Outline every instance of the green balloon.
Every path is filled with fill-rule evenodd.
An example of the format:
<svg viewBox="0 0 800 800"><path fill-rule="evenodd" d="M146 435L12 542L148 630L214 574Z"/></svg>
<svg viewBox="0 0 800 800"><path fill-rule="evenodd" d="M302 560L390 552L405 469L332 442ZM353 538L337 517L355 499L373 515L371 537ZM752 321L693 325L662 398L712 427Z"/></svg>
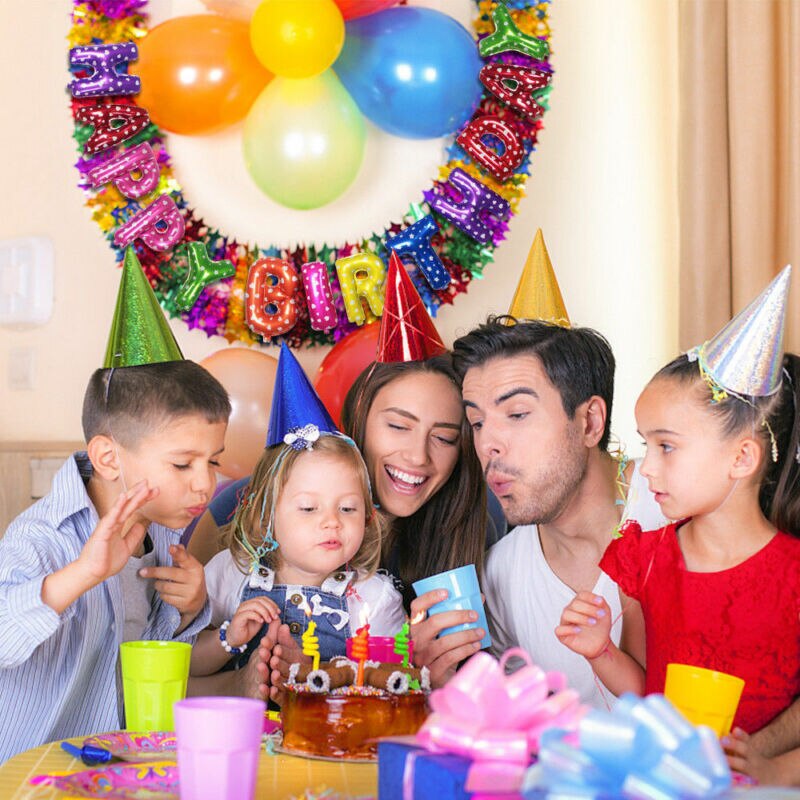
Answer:
<svg viewBox="0 0 800 800"><path fill-rule="evenodd" d="M250 175L262 191L278 203L294 209L314 209L329 203L345 191L357 175L364 153L366 130L361 112L333 71L329 69L317 76L305 79L275 78L261 93L251 108L245 122L243 140L245 160Z"/></svg>

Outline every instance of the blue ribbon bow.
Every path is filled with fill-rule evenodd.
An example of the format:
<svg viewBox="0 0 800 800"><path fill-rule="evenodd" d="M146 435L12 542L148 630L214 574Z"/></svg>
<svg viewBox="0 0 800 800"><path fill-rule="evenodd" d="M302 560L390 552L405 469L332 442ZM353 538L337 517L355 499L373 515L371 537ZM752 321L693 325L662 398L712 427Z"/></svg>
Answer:
<svg viewBox="0 0 800 800"><path fill-rule="evenodd" d="M544 733L541 740L538 763L529 770L525 783L526 789L546 789L552 797L561 795L591 799L626 797L635 800L674 800L678 798L710 798L725 792L731 785L731 773L716 734L706 726L693 727L662 695L650 695L643 699L629 693L621 696L611 712L593 710L587 713L580 722L577 735L556 729Z"/></svg>

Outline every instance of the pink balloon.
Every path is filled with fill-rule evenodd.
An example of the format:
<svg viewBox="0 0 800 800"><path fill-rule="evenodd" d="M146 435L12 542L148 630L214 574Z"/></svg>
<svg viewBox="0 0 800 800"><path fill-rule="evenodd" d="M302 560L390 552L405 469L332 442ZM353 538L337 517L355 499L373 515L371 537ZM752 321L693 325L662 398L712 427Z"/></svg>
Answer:
<svg viewBox="0 0 800 800"><path fill-rule="evenodd" d="M386 9L397 4L398 0L335 0L345 20L349 20L375 13Z"/></svg>

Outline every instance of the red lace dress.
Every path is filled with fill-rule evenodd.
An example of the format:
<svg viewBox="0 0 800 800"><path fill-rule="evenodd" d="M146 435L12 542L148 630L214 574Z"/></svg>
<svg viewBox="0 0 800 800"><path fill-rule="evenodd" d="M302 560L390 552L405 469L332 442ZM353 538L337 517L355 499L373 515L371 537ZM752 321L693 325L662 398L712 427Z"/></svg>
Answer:
<svg viewBox="0 0 800 800"><path fill-rule="evenodd" d="M676 533L681 522L656 531L644 532L635 523L626 526L623 537L610 543L599 565L617 583L625 594L641 602L646 628L646 693L663 692L667 663L682 663L726 672L746 680L734 724L751 733L759 730L793 702L800 691L800 540L779 531L760 551L731 569L708 574L687 571Z"/></svg>

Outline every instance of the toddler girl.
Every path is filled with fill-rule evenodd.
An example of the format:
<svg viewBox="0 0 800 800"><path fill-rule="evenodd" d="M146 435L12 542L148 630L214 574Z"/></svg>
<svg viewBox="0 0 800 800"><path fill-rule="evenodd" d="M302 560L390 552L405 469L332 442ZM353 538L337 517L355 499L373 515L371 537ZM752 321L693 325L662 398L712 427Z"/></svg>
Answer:
<svg viewBox="0 0 800 800"><path fill-rule="evenodd" d="M206 565L206 579L214 629L202 632L192 652L191 675L198 676L217 672L235 655L237 668L246 663L264 633L264 626L281 620L299 645L311 619L315 622L321 662L345 653L345 642L366 621L373 636L394 636L406 620L401 597L389 577L375 573L380 558L382 519L373 506L366 465L352 440L337 432L303 377L289 387L290 409L308 404L314 413L301 415L303 420L314 419L320 424L292 425L273 407L268 444L276 438L275 425L287 431L277 445L266 448L252 476L245 496L227 533L227 547ZM280 365L275 403L287 388ZM281 355L281 365L293 358L287 349Z"/></svg>
<svg viewBox="0 0 800 800"><path fill-rule="evenodd" d="M679 521L648 533L631 524L608 548L599 566L619 585L623 610L623 630L619 648L610 641L611 613L603 598L582 591L564 611L556 634L567 647L585 656L602 682L615 694L662 692L667 664L673 661L721 671L743 678L746 683L734 723L751 733L765 726L800 694L800 539L800 431L796 411L799 369L797 356L787 355L781 364L783 313L773 282L764 295L730 323L715 339L668 364L650 381L636 404L636 420L647 449L641 469L667 518ZM773 331L758 329L758 320L778 327ZM788 274L783 273L784 289L788 288Z"/></svg>

